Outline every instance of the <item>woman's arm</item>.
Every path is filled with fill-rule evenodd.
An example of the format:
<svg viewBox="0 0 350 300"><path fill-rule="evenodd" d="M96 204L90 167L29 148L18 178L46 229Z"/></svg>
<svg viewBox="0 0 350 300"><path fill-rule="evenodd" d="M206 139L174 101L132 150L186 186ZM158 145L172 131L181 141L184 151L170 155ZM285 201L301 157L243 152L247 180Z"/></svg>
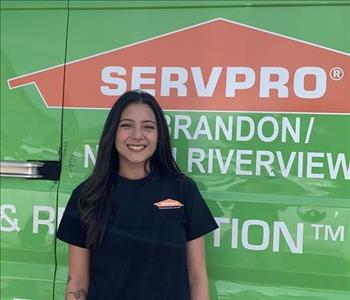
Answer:
<svg viewBox="0 0 350 300"><path fill-rule="evenodd" d="M78 299L82 300L86 300L87 298L89 282L89 272L90 256L90 252L88 249L70 245L68 250L69 254L69 267L67 283L66 292L66 300L74 300Z"/></svg>
<svg viewBox="0 0 350 300"><path fill-rule="evenodd" d="M200 237L191 241L187 242L187 259L189 278L190 284L191 300L209 300L208 282L207 275L205 256L204 238Z"/></svg>

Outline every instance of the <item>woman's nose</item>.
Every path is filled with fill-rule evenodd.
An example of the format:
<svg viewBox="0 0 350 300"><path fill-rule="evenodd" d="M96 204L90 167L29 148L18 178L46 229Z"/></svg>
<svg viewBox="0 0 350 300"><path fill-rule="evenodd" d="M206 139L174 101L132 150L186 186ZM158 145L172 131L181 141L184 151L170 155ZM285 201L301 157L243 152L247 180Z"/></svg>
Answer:
<svg viewBox="0 0 350 300"><path fill-rule="evenodd" d="M142 139L144 137L143 134L142 128L135 127L134 130L133 134L133 138L138 139Z"/></svg>

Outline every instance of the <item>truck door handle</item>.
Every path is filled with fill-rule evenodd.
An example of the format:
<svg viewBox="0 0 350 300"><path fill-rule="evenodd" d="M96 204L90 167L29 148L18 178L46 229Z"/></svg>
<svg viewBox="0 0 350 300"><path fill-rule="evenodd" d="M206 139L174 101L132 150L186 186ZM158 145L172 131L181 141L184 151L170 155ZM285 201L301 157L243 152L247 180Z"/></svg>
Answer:
<svg viewBox="0 0 350 300"><path fill-rule="evenodd" d="M61 161L0 161L0 176L5 177L14 177L32 179L59 180L61 168Z"/></svg>

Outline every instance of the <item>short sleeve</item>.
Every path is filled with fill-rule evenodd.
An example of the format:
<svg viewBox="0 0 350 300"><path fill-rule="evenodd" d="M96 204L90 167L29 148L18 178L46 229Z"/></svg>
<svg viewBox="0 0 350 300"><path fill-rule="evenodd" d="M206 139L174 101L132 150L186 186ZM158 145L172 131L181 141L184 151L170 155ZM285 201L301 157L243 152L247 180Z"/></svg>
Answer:
<svg viewBox="0 0 350 300"><path fill-rule="evenodd" d="M193 180L189 180L187 190L186 188L187 209L186 213L187 217L187 225L186 232L188 241L195 239L208 233L218 228L218 226L207 205L199 191L197 186Z"/></svg>
<svg viewBox="0 0 350 300"><path fill-rule="evenodd" d="M56 235L58 239L59 239L69 244L84 248L86 247L86 233L83 226L81 219L81 215L79 209L79 194L81 189L81 185L74 189L69 199L62 218Z"/></svg>

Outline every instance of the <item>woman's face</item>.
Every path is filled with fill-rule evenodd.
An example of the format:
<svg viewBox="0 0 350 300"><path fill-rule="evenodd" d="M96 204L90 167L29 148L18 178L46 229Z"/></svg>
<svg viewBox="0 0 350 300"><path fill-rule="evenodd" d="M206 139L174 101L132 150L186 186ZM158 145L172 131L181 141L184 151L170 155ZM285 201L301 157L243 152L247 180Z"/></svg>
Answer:
<svg viewBox="0 0 350 300"><path fill-rule="evenodd" d="M158 136L156 119L152 110L148 105L141 103L135 103L127 106L122 114L117 128L115 146L119 156L119 169L124 171L129 169L132 170L139 167L144 169L146 160L151 157L155 151L157 146L157 138Z"/></svg>

